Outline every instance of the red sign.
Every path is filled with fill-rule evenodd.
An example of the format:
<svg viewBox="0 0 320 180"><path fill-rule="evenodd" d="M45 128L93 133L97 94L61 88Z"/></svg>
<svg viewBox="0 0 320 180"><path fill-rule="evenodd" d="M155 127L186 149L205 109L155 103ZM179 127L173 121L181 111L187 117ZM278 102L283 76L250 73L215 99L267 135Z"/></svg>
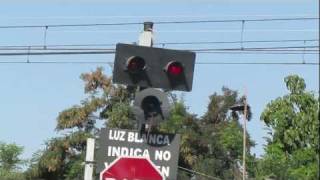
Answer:
<svg viewBox="0 0 320 180"><path fill-rule="evenodd" d="M163 180L165 179L160 172L150 160L146 158L136 157L120 157L110 164L105 170L100 173L100 180Z"/></svg>

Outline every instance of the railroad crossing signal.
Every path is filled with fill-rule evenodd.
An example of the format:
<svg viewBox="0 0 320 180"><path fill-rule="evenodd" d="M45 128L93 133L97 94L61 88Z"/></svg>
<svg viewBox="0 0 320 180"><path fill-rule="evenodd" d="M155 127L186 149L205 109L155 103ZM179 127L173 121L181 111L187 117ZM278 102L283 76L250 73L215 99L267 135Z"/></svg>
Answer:
<svg viewBox="0 0 320 180"><path fill-rule="evenodd" d="M139 129L142 130L144 129L144 125L147 124L153 126L157 125L163 121L167 118L168 118L170 111L170 106L167 94L159 90L152 88L148 88L136 93L136 94L133 106L133 111L136 117L139 121Z"/></svg>
<svg viewBox="0 0 320 180"><path fill-rule="evenodd" d="M124 44L117 44L114 67L113 78L113 82L127 85L144 87L145 88L150 87L157 88L161 88L165 90L170 90L191 91L192 85L195 61L195 53L188 51L166 49Z"/></svg>

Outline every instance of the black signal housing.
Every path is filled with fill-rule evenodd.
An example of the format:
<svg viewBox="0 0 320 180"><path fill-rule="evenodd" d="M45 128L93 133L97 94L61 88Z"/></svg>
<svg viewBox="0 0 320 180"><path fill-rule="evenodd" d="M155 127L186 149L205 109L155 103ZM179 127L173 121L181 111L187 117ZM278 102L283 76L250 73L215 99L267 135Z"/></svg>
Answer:
<svg viewBox="0 0 320 180"><path fill-rule="evenodd" d="M167 49L125 44L119 43L116 47L116 51L113 75L113 82L116 83L132 86L137 86L145 88L160 88L166 90L191 91L192 87L195 61L195 53L188 51Z"/></svg>

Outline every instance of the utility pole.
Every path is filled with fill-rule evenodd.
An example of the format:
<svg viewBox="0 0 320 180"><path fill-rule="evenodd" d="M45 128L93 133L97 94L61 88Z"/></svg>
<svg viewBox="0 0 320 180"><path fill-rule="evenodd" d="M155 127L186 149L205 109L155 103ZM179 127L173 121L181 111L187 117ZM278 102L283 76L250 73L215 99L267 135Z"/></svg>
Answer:
<svg viewBox="0 0 320 180"><path fill-rule="evenodd" d="M243 180L247 179L246 178L246 129L247 113L247 96L245 91L244 98L244 117L243 138Z"/></svg>
<svg viewBox="0 0 320 180"><path fill-rule="evenodd" d="M242 179L245 180L247 176L246 169L246 135L246 126L248 115L248 110L250 107L247 102L247 97L246 88L244 94L244 99L242 103L233 105L233 106L229 108L233 111L242 111L243 113L243 150L242 167Z"/></svg>

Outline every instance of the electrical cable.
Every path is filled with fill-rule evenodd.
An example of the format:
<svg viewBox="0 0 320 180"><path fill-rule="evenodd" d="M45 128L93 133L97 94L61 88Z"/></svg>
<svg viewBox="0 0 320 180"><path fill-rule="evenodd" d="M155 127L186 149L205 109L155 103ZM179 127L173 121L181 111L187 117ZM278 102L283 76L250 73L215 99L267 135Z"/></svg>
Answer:
<svg viewBox="0 0 320 180"><path fill-rule="evenodd" d="M318 63L308 62L302 63L304 62L197 62L194 64L201 65L300 65L313 66L317 66L320 64ZM30 61L0 61L0 64L112 64L115 62L111 61L32 61L28 60Z"/></svg>
<svg viewBox="0 0 320 180"><path fill-rule="evenodd" d="M23 52L0 52L0 56L30 56L49 55L80 55L105 54L113 54L116 52L112 51L101 51L103 50L97 51L52 51L34 52L27 50L29 51ZM302 51L300 52L280 51L281 52L269 51L260 51L262 50L256 51L243 51L239 50L237 51L193 51L202 54L258 54L256 55L261 54L259 55L266 54L289 55L292 54L292 55L297 54L315 54L313 55L319 54L319 50L314 53L311 52L307 53Z"/></svg>
<svg viewBox="0 0 320 180"><path fill-rule="evenodd" d="M197 52L197 54L227 54L231 55L236 54L246 54L251 55L249 54L260 55L297 55L302 54L313 55L317 55L320 53L312 53L296 52L273 52L257 51L200 51L202 52Z"/></svg>
<svg viewBox="0 0 320 180"><path fill-rule="evenodd" d="M178 168L192 175L193 175L197 174L207 178L209 179L218 180L222 180L220 178L214 177L203 173L199 172L189 169L179 166L178 167Z"/></svg>
<svg viewBox="0 0 320 180"><path fill-rule="evenodd" d="M254 22L275 21L300 21L313 20L317 20L320 18L316 17L299 17L295 18L275 18L255 19L239 19L219 20L201 20L181 21L156 21L152 23L157 24L193 24L198 23L196 24L203 23L223 23L240 22L244 22L242 21L249 22ZM0 26L0 29L5 29L16 28L14 29L21 28L51 28L72 27L81 27L102 26L118 26L137 25L141 25L144 23L142 22L125 22L123 23L102 23L82 24L57 24L37 25L14 25Z"/></svg>
<svg viewBox="0 0 320 180"><path fill-rule="evenodd" d="M168 45L188 45L205 44L203 45L210 44L238 44L242 42L240 41L196 41L192 42L161 42L153 44L155 45L163 45L161 46ZM284 39L280 40L253 40L241 41L244 43L271 43L290 42L313 42L318 41L319 43L319 39ZM108 46L116 46L116 43L111 43L107 44L60 44L46 45L46 47L89 47ZM13 48L17 47L23 48L23 47L27 48L32 47L45 47L42 45L2 45L0 48Z"/></svg>
<svg viewBox="0 0 320 180"><path fill-rule="evenodd" d="M221 51L236 50L240 50L238 51L245 50L267 50L288 49L296 49L303 48L301 49L308 48L319 48L319 46L278 46L276 47L255 47L239 48L209 48L193 49L187 49L185 50L196 51Z"/></svg>
<svg viewBox="0 0 320 180"><path fill-rule="evenodd" d="M258 47L238 48L213 48L183 49L180 48L176 50L185 50L198 52L203 51L320 51L317 49L313 49L315 48L319 48L319 46L297 46L293 47ZM4 51L5 50L17 50L15 51L22 50L41 50L46 51L44 50L64 51L68 50L83 51L93 50L100 51L98 50L105 51L115 51L115 49L107 48L57 48L45 46L39 47L32 47L28 46L30 47L0 47L0 50ZM308 49L305 48L310 48Z"/></svg>
<svg viewBox="0 0 320 180"><path fill-rule="evenodd" d="M285 39L281 40L253 40L235 41L207 41L189 42L166 42L154 43L157 45L187 45L204 44L240 44L241 42L244 43L270 43L287 42L304 42L304 41L308 42L315 41L319 41L319 39L308 39L304 40L300 39Z"/></svg>
<svg viewBox="0 0 320 180"><path fill-rule="evenodd" d="M319 48L319 46L271 46L269 47L257 47L237 48L212 48L184 49L177 49L180 50L185 50L198 52L205 51L305 51L320 51L317 49L313 49L315 48ZM85 51L93 50L100 51L110 51L115 52L115 49L111 48L53 48L46 46L42 46L32 48L31 46L21 47L6 47L0 46L0 50L44 50L42 51L50 50L59 51L57 50L64 51L68 50ZM310 49L305 49L308 48Z"/></svg>
<svg viewBox="0 0 320 180"><path fill-rule="evenodd" d="M68 51L70 52L64 51L66 52L17 52L11 53L3 52L5 53L0 53L0 56L23 56L28 55L26 56L37 55L74 55L95 54L113 54L116 52L112 51L79 51Z"/></svg>

